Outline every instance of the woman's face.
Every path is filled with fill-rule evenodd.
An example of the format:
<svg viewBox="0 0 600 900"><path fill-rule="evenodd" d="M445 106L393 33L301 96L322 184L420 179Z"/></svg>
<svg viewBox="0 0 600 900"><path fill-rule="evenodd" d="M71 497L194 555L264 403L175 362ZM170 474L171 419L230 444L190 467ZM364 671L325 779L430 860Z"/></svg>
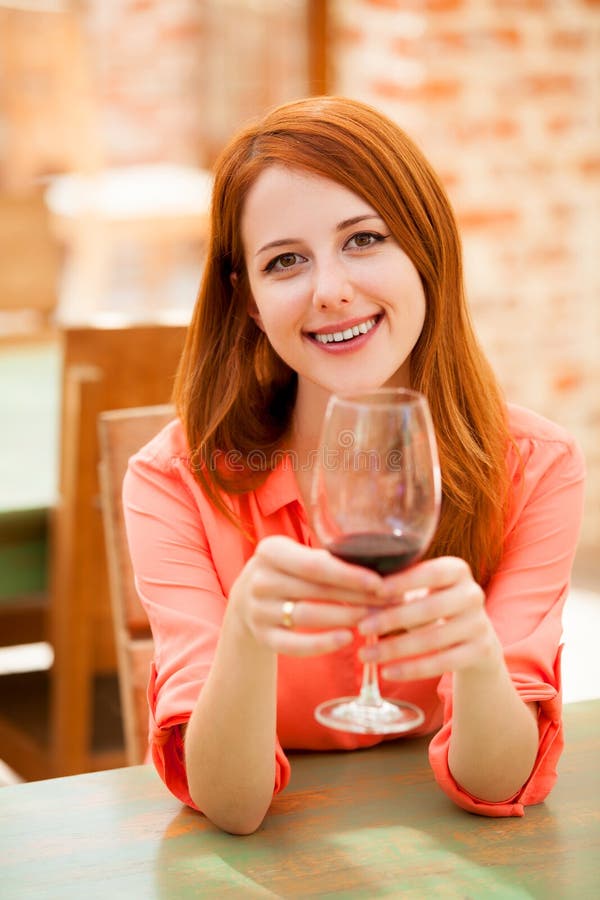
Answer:
<svg viewBox="0 0 600 900"><path fill-rule="evenodd" d="M306 381L332 392L353 392L385 386L409 386L409 358L422 330L425 313L425 296L416 268L391 235L387 225L365 200L332 180L276 164L262 172L249 191L243 210L241 225L245 259L253 303L250 312L265 333L275 351L299 376L299 392Z"/></svg>

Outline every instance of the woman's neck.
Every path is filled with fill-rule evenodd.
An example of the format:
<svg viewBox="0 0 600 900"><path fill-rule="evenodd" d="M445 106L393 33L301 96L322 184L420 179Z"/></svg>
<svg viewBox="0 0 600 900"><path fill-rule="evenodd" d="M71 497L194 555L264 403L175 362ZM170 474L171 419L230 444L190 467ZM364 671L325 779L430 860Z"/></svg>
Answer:
<svg viewBox="0 0 600 900"><path fill-rule="evenodd" d="M298 457L299 463L303 465L312 459L319 446L322 424L330 392L303 379L299 379L296 401L292 418L292 425L289 440L289 448Z"/></svg>
<svg viewBox="0 0 600 900"><path fill-rule="evenodd" d="M298 390L287 447L292 455L294 463L294 471L299 491L307 511L310 509L310 494L313 469L319 445L322 423L326 407L330 394L322 388L300 379L298 386Z"/></svg>

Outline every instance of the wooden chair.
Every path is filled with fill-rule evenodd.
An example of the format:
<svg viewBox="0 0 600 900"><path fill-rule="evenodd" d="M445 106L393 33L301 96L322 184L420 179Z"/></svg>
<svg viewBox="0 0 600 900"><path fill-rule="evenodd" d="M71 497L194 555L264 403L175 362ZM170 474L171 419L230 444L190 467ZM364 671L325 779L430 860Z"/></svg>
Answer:
<svg viewBox="0 0 600 900"><path fill-rule="evenodd" d="M55 661L43 684L11 704L8 713L0 707L0 757L27 781L119 766L125 763L117 683L117 664L99 495L97 419L102 411L165 403L170 400L174 377L186 333L184 326L142 325L112 329L87 327L65 329L62 335L62 402L59 461L59 495L56 507L50 511L48 633ZM41 696L44 701L44 723L30 711Z"/></svg>
<svg viewBox="0 0 600 900"><path fill-rule="evenodd" d="M101 502L104 526L114 629L119 671L119 683L127 761L130 766L144 762L148 747L148 706L146 694L153 644L148 620L137 596L127 542L121 498L122 483L130 457L174 417L173 407L163 405L151 407L105 412L100 415L99 422Z"/></svg>

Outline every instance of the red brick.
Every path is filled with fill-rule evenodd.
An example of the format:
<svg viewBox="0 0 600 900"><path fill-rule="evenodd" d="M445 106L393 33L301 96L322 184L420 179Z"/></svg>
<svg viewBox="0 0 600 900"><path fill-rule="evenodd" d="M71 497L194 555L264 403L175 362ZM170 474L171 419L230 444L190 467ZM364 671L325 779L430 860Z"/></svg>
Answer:
<svg viewBox="0 0 600 900"><path fill-rule="evenodd" d="M389 9L400 10L404 7L404 3L400 0L364 0L366 6L370 6L384 8Z"/></svg>
<svg viewBox="0 0 600 900"><path fill-rule="evenodd" d="M491 136L497 139L508 139L513 138L519 135L521 129L519 124L516 120L505 118L507 119L499 118L491 122Z"/></svg>
<svg viewBox="0 0 600 900"><path fill-rule="evenodd" d="M574 116L567 113L558 113L546 119L546 127L549 133L559 136L574 130L577 126L578 122Z"/></svg>
<svg viewBox="0 0 600 900"><path fill-rule="evenodd" d="M523 41L523 35L517 28L499 28L491 29L490 36L496 44L501 45L505 47L516 48L522 45Z"/></svg>
<svg viewBox="0 0 600 900"><path fill-rule="evenodd" d="M445 101L457 98L463 90L463 86L460 81L447 79L443 80L432 80L415 85L404 84L394 81L377 81L372 83L372 88L375 93L384 98L404 101L427 102Z"/></svg>
<svg viewBox="0 0 600 900"><path fill-rule="evenodd" d="M520 132L520 126L518 122L511 118L501 116L492 119L474 120L461 120L455 125L454 132L456 136L459 140L470 141L478 141L484 139L489 139L502 140L516 138Z"/></svg>
<svg viewBox="0 0 600 900"><path fill-rule="evenodd" d="M528 259L530 263L541 266L552 265L559 263L565 263L569 261L571 256L568 250L564 245L558 244L550 244L534 247L528 254Z"/></svg>
<svg viewBox="0 0 600 900"><path fill-rule="evenodd" d="M564 224L571 222L573 218L573 214L574 210L573 207L565 203L554 203L550 208L550 212L553 218L558 222Z"/></svg>
<svg viewBox="0 0 600 900"><path fill-rule="evenodd" d="M441 49L456 50L462 50L467 46L469 38L468 33L459 31L436 31L434 39L436 45Z"/></svg>
<svg viewBox="0 0 600 900"><path fill-rule="evenodd" d="M578 164L578 168L581 173L587 177L596 176L600 176L600 155L591 155L581 159Z"/></svg>
<svg viewBox="0 0 600 900"><path fill-rule="evenodd" d="M496 0L495 4L500 12L505 13L510 10L517 12L528 11L540 12L548 10L550 4L550 0Z"/></svg>
<svg viewBox="0 0 600 900"><path fill-rule="evenodd" d="M401 11L407 11L424 13L433 12L455 12L463 9L465 5L465 0L364 0L365 5Z"/></svg>
<svg viewBox="0 0 600 900"><path fill-rule="evenodd" d="M160 35L161 40L178 41L182 42L189 41L193 41L200 38L204 30L201 23L197 22L182 22L180 23L171 25L161 28Z"/></svg>
<svg viewBox="0 0 600 900"><path fill-rule="evenodd" d="M483 45L490 45L507 49L516 49L523 44L523 35L518 29L502 27L472 31L467 28L461 29L456 27L436 29L427 42L437 51L450 50L462 50L474 48L478 48ZM413 39L398 37L392 43L392 48L399 51L416 49L422 52L423 42L421 38Z"/></svg>
<svg viewBox="0 0 600 900"><path fill-rule="evenodd" d="M450 191L456 188L461 183L461 179L457 171L442 169L438 166L436 168L437 174L445 188Z"/></svg>
<svg viewBox="0 0 600 900"><path fill-rule="evenodd" d="M539 177L540 179L544 179L550 177L554 174L554 170L552 162L548 157L542 156L529 158L527 165L527 177Z"/></svg>
<svg viewBox="0 0 600 900"><path fill-rule="evenodd" d="M552 380L552 387L559 393L569 393L582 387L584 380L582 372L574 367L565 366L562 370L555 374Z"/></svg>
<svg viewBox="0 0 600 900"><path fill-rule="evenodd" d="M551 47L556 50L583 50L587 45L587 35L583 30L563 29L559 29L552 33L549 38L549 42Z"/></svg>
<svg viewBox="0 0 600 900"><path fill-rule="evenodd" d="M464 0L420 0L415 0L414 5L415 9L420 7L430 12L455 12L464 8L466 4L465 4Z"/></svg>
<svg viewBox="0 0 600 900"><path fill-rule="evenodd" d="M417 53L422 53L423 44L422 39L418 38L396 37L391 41L390 46L391 51L401 56L408 55L414 55Z"/></svg>
<svg viewBox="0 0 600 900"><path fill-rule="evenodd" d="M548 72L533 74L525 77L524 82L526 87L530 93L537 94L550 94L565 93L574 94L577 90L579 83L577 79L569 74Z"/></svg>
<svg viewBox="0 0 600 900"><path fill-rule="evenodd" d="M519 212L514 209L495 209L491 206L468 209L464 209L458 212L458 221L461 228L473 230L488 228L501 228L512 227L519 223L520 217Z"/></svg>

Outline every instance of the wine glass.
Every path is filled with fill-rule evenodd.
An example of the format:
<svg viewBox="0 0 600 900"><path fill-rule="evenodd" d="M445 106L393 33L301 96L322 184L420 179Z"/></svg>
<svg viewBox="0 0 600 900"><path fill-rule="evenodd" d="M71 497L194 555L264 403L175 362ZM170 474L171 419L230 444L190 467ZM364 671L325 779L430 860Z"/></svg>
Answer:
<svg viewBox="0 0 600 900"><path fill-rule="evenodd" d="M315 465L311 498L314 526L319 539L331 553L342 559L371 569L384 576L408 568L426 552L437 526L441 499L441 480L435 435L426 398L418 392L406 389L383 388L349 396L331 395L325 415L318 458ZM334 729L363 734L383 734L400 733L414 729L424 722L423 710L411 703L381 697L376 663L366 662L359 696L329 700L318 706L314 713L319 722ZM366 645L376 644L377 636L367 636Z"/></svg>

